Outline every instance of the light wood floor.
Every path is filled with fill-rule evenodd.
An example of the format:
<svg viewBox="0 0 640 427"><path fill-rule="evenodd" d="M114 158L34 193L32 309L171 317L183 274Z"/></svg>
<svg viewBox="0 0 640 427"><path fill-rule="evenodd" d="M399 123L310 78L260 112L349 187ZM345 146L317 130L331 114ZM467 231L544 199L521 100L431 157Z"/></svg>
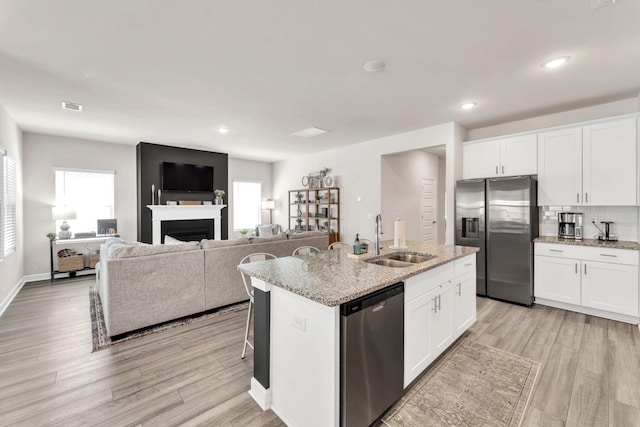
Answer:
<svg viewBox="0 0 640 427"><path fill-rule="evenodd" d="M244 361L239 358L246 312L232 313L124 343L92 354L88 292L91 280L27 284L0 319L0 425L97 425L114 426L139 425L279 426L284 424L270 411L262 412L247 393L252 370L251 352ZM542 362L538 383L525 418L524 426L640 426L640 334L634 326L541 306L530 309L483 298L478 298L478 321L470 330L471 339Z"/></svg>

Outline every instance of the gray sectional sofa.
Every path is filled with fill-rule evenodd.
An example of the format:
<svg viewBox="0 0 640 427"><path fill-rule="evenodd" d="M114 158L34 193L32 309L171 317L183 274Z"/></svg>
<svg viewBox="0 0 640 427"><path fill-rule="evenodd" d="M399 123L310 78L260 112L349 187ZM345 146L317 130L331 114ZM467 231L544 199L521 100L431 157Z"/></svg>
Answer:
<svg viewBox="0 0 640 427"><path fill-rule="evenodd" d="M276 236L247 238L224 241L207 240L169 245L153 245L125 242L119 239L110 240L101 245L101 258L97 271L97 286L102 304L107 331L111 337L152 325L243 301L248 299L240 274L236 269L241 259L250 254L260 252L272 253L278 257L290 256L296 247L307 245L323 250L328 248L328 236L317 231L290 235L283 233Z"/></svg>

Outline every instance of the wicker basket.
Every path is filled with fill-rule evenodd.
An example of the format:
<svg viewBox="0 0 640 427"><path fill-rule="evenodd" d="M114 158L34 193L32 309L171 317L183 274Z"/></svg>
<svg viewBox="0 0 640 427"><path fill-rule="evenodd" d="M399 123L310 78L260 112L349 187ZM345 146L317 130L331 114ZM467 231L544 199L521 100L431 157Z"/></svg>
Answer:
<svg viewBox="0 0 640 427"><path fill-rule="evenodd" d="M84 268L84 254L79 254L71 256L63 257L58 257L58 271L61 272L78 271Z"/></svg>
<svg viewBox="0 0 640 427"><path fill-rule="evenodd" d="M100 258L100 254L90 254L89 259L89 267L91 268L95 268L96 264L99 262Z"/></svg>

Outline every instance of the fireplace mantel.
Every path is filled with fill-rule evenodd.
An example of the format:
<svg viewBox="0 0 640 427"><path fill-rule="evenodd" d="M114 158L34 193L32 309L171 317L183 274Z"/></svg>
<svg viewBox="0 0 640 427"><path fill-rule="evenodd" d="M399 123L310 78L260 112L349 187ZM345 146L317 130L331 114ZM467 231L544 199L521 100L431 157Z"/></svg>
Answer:
<svg viewBox="0 0 640 427"><path fill-rule="evenodd" d="M214 240L221 240L221 212L227 205L177 205L173 206L165 205L146 205L152 212L152 244L161 244L161 221L184 220L211 219L214 221Z"/></svg>

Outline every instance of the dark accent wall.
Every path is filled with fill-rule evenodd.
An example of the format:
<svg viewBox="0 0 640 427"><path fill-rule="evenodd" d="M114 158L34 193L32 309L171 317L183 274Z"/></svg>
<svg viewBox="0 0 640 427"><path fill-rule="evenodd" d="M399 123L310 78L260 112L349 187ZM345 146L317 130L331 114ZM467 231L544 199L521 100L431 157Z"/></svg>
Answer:
<svg viewBox="0 0 640 427"><path fill-rule="evenodd" d="M138 241L152 243L152 219L151 210L146 206L151 204L151 188L154 184L156 191L155 200L157 205L157 191L161 186L161 168L162 162L169 162L211 166L214 168L214 188L225 190L224 202L228 203L228 155L224 153L218 153L156 144L141 142L136 146L137 176L137 221ZM162 192L161 204L165 205L167 200L214 200L213 188L210 192ZM222 209L221 232L223 240L228 238L228 208Z"/></svg>

